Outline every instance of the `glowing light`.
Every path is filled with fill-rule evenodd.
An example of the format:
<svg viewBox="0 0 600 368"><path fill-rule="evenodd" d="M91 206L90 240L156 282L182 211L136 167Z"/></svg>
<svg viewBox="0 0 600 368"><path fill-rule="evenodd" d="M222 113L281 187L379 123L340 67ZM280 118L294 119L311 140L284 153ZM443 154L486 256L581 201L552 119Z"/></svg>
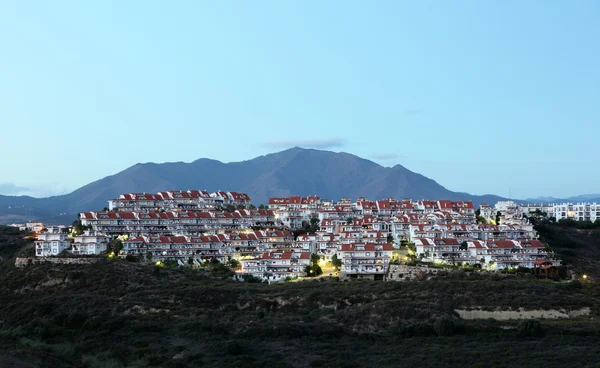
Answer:
<svg viewBox="0 0 600 368"><path fill-rule="evenodd" d="M588 276L584 274L582 277L584 278L582 279L587 279Z"/></svg>

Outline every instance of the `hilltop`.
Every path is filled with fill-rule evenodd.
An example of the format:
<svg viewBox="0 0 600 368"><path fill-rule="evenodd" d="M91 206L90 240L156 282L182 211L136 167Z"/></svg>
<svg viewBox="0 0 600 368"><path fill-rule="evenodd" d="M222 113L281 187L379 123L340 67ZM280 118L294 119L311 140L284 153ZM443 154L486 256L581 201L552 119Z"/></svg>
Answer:
<svg viewBox="0 0 600 368"><path fill-rule="evenodd" d="M356 198L362 196L377 199L390 197L420 199L470 200L477 204L483 202L492 203L503 198L494 195L478 196L448 190L433 180L411 171L400 165L385 167L368 160L349 154L310 149L294 148L240 162L225 163L209 159L200 159L190 163L151 163L137 164L121 172L86 185L69 194L46 198L0 196L0 223L23 221L32 218L43 219L50 223L70 223L77 212L102 209L107 206L107 201L123 193L136 192L154 193L165 190L184 189L231 190L248 193L255 204L267 203L269 197L283 197L293 195L319 195L323 198L336 200L343 197ZM24 215L34 213L29 217Z"/></svg>

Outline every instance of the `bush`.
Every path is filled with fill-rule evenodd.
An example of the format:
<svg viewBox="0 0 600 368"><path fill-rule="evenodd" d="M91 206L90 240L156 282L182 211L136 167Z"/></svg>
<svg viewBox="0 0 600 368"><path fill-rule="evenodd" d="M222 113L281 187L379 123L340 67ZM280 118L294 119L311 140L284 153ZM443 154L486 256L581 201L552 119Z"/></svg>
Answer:
<svg viewBox="0 0 600 368"><path fill-rule="evenodd" d="M138 262L139 260L140 259L136 256L132 255L128 255L124 258L128 261L131 262Z"/></svg>
<svg viewBox="0 0 600 368"><path fill-rule="evenodd" d="M434 325L434 329L438 336L450 336L454 334L455 329L455 325L454 321L446 317L440 317L435 321Z"/></svg>
<svg viewBox="0 0 600 368"><path fill-rule="evenodd" d="M523 337L542 337L546 334L540 322L533 319L520 322L517 328L518 336Z"/></svg>
<svg viewBox="0 0 600 368"><path fill-rule="evenodd" d="M240 355L242 352L242 348L240 344L236 341L234 341L227 345L227 352L231 355Z"/></svg>

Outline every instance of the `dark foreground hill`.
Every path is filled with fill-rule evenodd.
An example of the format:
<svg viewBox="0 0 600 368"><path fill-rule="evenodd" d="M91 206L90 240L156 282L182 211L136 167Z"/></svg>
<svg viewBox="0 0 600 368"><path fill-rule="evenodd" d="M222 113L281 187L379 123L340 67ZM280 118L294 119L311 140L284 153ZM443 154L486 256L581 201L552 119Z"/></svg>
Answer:
<svg viewBox="0 0 600 368"><path fill-rule="evenodd" d="M429 178L411 171L399 165L389 168L350 154L299 148L294 148L241 162L225 163L209 159L200 159L190 163L152 163L138 164L119 173L94 182L66 195L47 198L16 197L0 196L0 223L16 222L28 217L51 219L52 222L71 222L74 214L84 211L101 209L107 205L107 200L128 192L155 192L174 189L196 189L241 191L249 194L255 204L266 203L270 197L317 194L324 198L337 200L345 196L353 198L363 196L373 199L387 198L392 196L397 198L471 200L477 204L483 202L493 203L501 198L493 195L478 196L450 191ZM55 217L66 213L65 217Z"/></svg>
<svg viewBox="0 0 600 368"><path fill-rule="evenodd" d="M369 282L309 281L270 285L233 282L205 269L170 269L119 260L104 260L92 265L58 265L42 264L16 268L13 259L8 259L0 265L0 362L2 367L322 367L472 366L477 367L535 367L562 366L595 367L600 355L600 306L598 300L599 286L593 283L559 283L522 277L455 272L432 279L409 282ZM591 308L591 315L577 319L535 322L504 322L492 320L461 320L453 310L470 307L544 309L568 309ZM0 248L7 256L22 251L10 245L22 238L22 234L7 234ZM21 246L26 248L31 245L25 241Z"/></svg>

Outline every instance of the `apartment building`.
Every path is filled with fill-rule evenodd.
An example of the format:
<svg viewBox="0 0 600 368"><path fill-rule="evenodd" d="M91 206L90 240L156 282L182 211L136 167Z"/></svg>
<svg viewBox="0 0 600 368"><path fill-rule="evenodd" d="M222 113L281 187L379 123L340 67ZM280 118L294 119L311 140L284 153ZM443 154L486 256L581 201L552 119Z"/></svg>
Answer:
<svg viewBox="0 0 600 368"><path fill-rule="evenodd" d="M36 256L41 257L55 256L59 254L64 250L70 247L71 243L67 240L68 234L58 227L48 227L47 230L39 233L35 242Z"/></svg>
<svg viewBox="0 0 600 368"><path fill-rule="evenodd" d="M83 234L74 236L73 241L71 245L71 253L74 255L97 255L101 253L106 251L110 238L102 234L87 231Z"/></svg>
<svg viewBox="0 0 600 368"><path fill-rule="evenodd" d="M305 269L310 263L310 253L304 252L282 251L273 251L264 253L260 256L252 259L245 259L241 260L241 268L237 273L241 275L249 274L269 281L282 281L289 277L292 278L305 276Z"/></svg>
<svg viewBox="0 0 600 368"><path fill-rule="evenodd" d="M391 244L359 243L353 243L351 244L342 244L338 245L337 257L342 261L342 266L340 272L340 277L359 278L371 278L377 280L383 280L388 268L392 254L393 248Z"/></svg>
<svg viewBox="0 0 600 368"><path fill-rule="evenodd" d="M564 203L560 204L554 204L552 207L552 214L556 219L557 221L563 219L572 219L578 221L588 221L595 222L600 216L600 204L592 203Z"/></svg>

